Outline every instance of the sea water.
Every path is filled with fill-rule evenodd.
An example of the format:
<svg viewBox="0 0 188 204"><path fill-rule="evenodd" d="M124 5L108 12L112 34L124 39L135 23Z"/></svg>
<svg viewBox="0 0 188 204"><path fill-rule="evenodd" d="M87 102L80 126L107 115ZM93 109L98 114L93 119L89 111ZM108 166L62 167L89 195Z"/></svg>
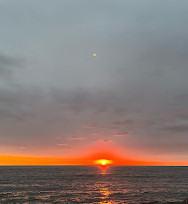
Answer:
<svg viewBox="0 0 188 204"><path fill-rule="evenodd" d="M0 203L66 203L70 204L79 203L108 204L137 203L166 203L170 202L177 203L182 202L188 198L188 167L145 167L111 166L103 170L95 166L0 166Z"/></svg>

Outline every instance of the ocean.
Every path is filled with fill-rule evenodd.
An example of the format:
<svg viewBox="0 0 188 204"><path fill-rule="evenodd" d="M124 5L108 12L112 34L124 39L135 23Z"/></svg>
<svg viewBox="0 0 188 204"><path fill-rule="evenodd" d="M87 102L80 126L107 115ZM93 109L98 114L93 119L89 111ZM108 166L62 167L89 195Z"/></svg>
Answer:
<svg viewBox="0 0 188 204"><path fill-rule="evenodd" d="M118 204L127 203L131 204L152 203L185 203L188 198L188 167L144 167L122 166L111 166L104 170L103 170L96 166L0 166L0 203L55 203L72 204L76 203L109 204Z"/></svg>

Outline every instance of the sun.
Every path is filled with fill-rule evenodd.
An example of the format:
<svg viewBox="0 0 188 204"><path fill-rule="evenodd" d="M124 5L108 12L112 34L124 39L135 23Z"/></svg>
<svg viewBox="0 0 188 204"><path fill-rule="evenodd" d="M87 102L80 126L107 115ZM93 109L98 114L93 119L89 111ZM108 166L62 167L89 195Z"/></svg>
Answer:
<svg viewBox="0 0 188 204"><path fill-rule="evenodd" d="M103 159L98 159L100 160L96 160L94 163L102 167L108 166L113 163L112 162L111 160Z"/></svg>
<svg viewBox="0 0 188 204"><path fill-rule="evenodd" d="M102 165L106 165L106 161L104 159L101 163Z"/></svg>

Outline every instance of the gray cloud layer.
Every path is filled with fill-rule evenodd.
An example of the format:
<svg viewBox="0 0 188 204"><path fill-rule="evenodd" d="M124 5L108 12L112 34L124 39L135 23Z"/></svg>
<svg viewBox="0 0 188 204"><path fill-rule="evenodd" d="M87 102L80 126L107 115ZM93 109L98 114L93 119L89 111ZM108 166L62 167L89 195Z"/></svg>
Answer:
<svg viewBox="0 0 188 204"><path fill-rule="evenodd" d="M16 1L0 1L0 19L3 31L0 35L2 42L0 61L0 141L2 148L2 153L10 152L17 153L45 152L45 147L49 147L63 155L71 153L71 149L89 145L98 141L108 141L112 144L120 146L134 155L152 155L147 157L165 158L170 155L178 155L176 159L182 160L186 158L188 141L187 135L188 123L187 90L188 84L187 80L188 46L187 36L188 32L187 21L187 1L144 1L97 1L93 2L84 0L78 1L21 1ZM73 140L69 138L83 138L79 140ZM123 134L127 137L113 136ZM91 56L95 52L97 57Z"/></svg>

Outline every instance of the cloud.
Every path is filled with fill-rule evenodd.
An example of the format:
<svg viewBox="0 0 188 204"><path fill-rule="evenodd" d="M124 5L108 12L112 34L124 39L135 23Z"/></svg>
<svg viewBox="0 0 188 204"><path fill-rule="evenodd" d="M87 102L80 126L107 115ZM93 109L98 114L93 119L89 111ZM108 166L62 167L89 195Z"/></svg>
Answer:
<svg viewBox="0 0 188 204"><path fill-rule="evenodd" d="M83 128L88 129L92 129L97 127L94 126L84 126Z"/></svg>
<svg viewBox="0 0 188 204"><path fill-rule="evenodd" d="M86 138L84 137L74 137L70 138L70 140L84 140Z"/></svg>
<svg viewBox="0 0 188 204"><path fill-rule="evenodd" d="M96 140L96 142L101 143L111 143L112 141L113 140L103 139L98 139L100 140Z"/></svg>
<svg viewBox="0 0 188 204"><path fill-rule="evenodd" d="M90 136L98 136L102 134L103 133L97 132L95 133L91 133Z"/></svg>
<svg viewBox="0 0 188 204"><path fill-rule="evenodd" d="M175 133L182 133L186 132L184 133L188 132L188 124L183 124L185 125L177 125L165 127L164 126L163 130Z"/></svg>
<svg viewBox="0 0 188 204"><path fill-rule="evenodd" d="M59 143L58 145L57 143L57 146L64 147L68 146L68 144Z"/></svg>
<svg viewBox="0 0 188 204"><path fill-rule="evenodd" d="M129 134L127 133L117 133L112 136L118 137L122 137L129 136Z"/></svg>
<svg viewBox="0 0 188 204"><path fill-rule="evenodd" d="M183 142L187 145L187 124L181 124L179 120L187 121L187 92L188 82L187 78L188 72L187 66L188 62L187 19L187 1L176 4L174 0L170 5L161 1L135 1L120 1L115 3L111 1L101 3L101 1L89 2L82 1L73 5L69 0L62 3L57 1L47 1L44 10L42 3L30 2L24 3L24 12L21 4L12 5L9 1L4 2L0 14L1 28L3 32L3 41L1 48L4 54L0 54L0 144L8 146L13 149L14 145L26 146L29 152L39 152L49 148L58 148L53 137L58 136L58 144L64 144L68 140L75 150L80 148L79 140L83 142L86 148L94 139L90 135L103 137L104 135L116 137L117 144L126 149L130 148L133 152L139 149L146 150L150 148L163 149L167 152L172 152L170 147L178 146L176 150L182 147L187 151L184 145L177 143L180 131ZM34 59L36 63L32 64L14 56L22 56ZM99 139L99 143L111 142L111 140ZM120 138L128 135L130 132L131 136L126 138L126 142ZM92 52L98 53L96 59L91 56ZM170 114L163 116L165 112Z"/></svg>
<svg viewBox="0 0 188 204"><path fill-rule="evenodd" d="M11 78L12 77L15 70L15 69L19 68L23 66L23 61L24 63L23 59L14 57L11 57L6 55L0 54L0 78L4 80L6 79L6 80Z"/></svg>

